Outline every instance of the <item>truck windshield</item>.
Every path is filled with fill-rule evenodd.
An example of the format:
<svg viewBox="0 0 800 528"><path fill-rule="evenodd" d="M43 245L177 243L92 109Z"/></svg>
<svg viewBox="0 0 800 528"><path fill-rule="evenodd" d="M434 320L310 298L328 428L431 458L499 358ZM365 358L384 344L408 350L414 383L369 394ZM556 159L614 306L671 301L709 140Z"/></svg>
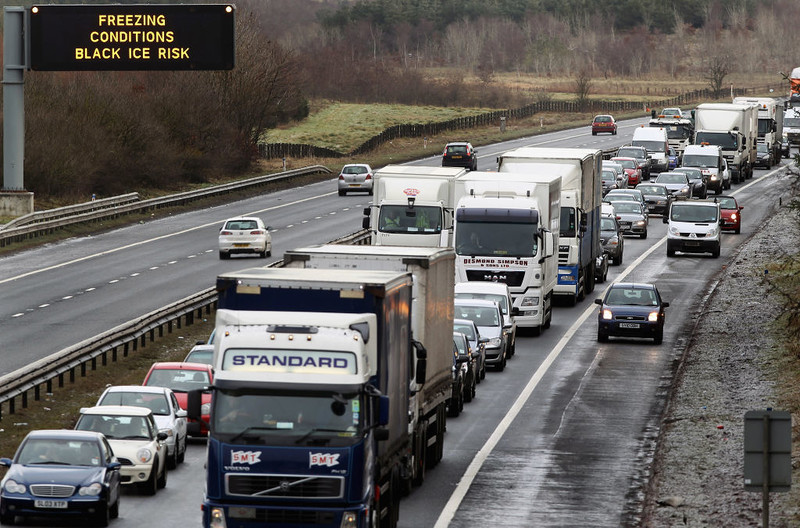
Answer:
<svg viewBox="0 0 800 528"><path fill-rule="evenodd" d="M671 124L665 126L667 133L668 139L681 140L689 138L691 134L691 127L687 125L683 124Z"/></svg>
<svg viewBox="0 0 800 528"><path fill-rule="evenodd" d="M727 132L721 132L717 133L713 132L697 132L695 140L695 144L702 144L717 145L726 150L737 149L737 140L735 135Z"/></svg>
<svg viewBox="0 0 800 528"><path fill-rule="evenodd" d="M434 206L417 206L410 208L406 205L382 205L380 209L379 222L379 231L389 233L432 234L440 233L442 224L441 209Z"/></svg>
<svg viewBox="0 0 800 528"><path fill-rule="evenodd" d="M768 132L772 132L773 123L773 119L758 119L758 137L764 137Z"/></svg>
<svg viewBox="0 0 800 528"><path fill-rule="evenodd" d="M576 218L575 209L571 207L561 207L560 228L560 237L576 237Z"/></svg>
<svg viewBox="0 0 800 528"><path fill-rule="evenodd" d="M456 230L456 253L460 255L485 256L530 257L537 255L537 224L523 223L481 222L459 221Z"/></svg>
<svg viewBox="0 0 800 528"><path fill-rule="evenodd" d="M718 157L714 156L700 155L684 155L682 162L682 165L687 167L710 168L718 168Z"/></svg>
<svg viewBox="0 0 800 528"><path fill-rule="evenodd" d="M790 118L786 117L784 120L784 127L800 127L800 118Z"/></svg>
<svg viewBox="0 0 800 528"><path fill-rule="evenodd" d="M361 434L362 412L362 402L359 394L341 394L329 392L261 391L235 391L218 389L214 395L211 416L211 434L223 441L234 443L265 443L288 445L304 444L334 446L343 446L353 444Z"/></svg>

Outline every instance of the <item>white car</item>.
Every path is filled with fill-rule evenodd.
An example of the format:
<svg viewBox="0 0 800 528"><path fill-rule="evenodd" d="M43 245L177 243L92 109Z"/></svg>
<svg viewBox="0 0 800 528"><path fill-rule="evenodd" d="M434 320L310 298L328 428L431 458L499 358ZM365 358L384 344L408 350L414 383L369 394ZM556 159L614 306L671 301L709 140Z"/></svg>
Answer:
<svg viewBox="0 0 800 528"><path fill-rule="evenodd" d="M167 484L167 449L165 441L168 434L159 431L151 410L146 408L130 406L96 406L81 409L81 415L75 427L76 430L96 431L104 434L112 448L117 459L122 465L120 472L122 485L138 485L146 495L153 495Z"/></svg>
<svg viewBox="0 0 800 528"><path fill-rule="evenodd" d="M245 253L254 253L263 258L271 256L272 244L271 236L269 229L259 217L235 217L225 221L219 232L219 253L220 259L228 259L232 254Z"/></svg>
<svg viewBox="0 0 800 528"><path fill-rule="evenodd" d="M97 406L117 405L143 407L151 410L159 430L167 434L166 442L167 448L167 464L169 469L174 469L180 463L184 461L187 443L187 412L181 408L175 395L171 389L163 387L134 385L108 387L98 399Z"/></svg>
<svg viewBox="0 0 800 528"><path fill-rule="evenodd" d="M514 308L512 298L507 284L500 282L477 281L457 282L454 288L454 297L457 299L483 299L497 302L500 306L503 317L503 326L504 340L506 343L506 354L510 359L515 353L515 345L517 326L514 316L518 313L518 308Z"/></svg>
<svg viewBox="0 0 800 528"><path fill-rule="evenodd" d="M201 363L213 365L214 344L200 343L194 346L183 360L184 363Z"/></svg>

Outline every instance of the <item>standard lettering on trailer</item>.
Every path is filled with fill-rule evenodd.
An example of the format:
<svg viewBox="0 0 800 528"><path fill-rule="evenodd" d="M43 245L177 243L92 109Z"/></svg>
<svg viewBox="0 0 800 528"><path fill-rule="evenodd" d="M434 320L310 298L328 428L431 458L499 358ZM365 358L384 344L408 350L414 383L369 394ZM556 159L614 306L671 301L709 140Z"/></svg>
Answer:
<svg viewBox="0 0 800 528"><path fill-rule="evenodd" d="M228 349L225 353L222 369L228 371L239 370L265 372L281 372L331 374L337 375L346 374L355 374L357 369L355 356L351 353L339 352L288 351L284 352L272 350L232 350Z"/></svg>
<svg viewBox="0 0 800 528"><path fill-rule="evenodd" d="M513 266L523 268L527 266L528 260L519 258L509 259L481 258L464 258L464 264L469 265L475 265L495 267L505 267L509 268Z"/></svg>

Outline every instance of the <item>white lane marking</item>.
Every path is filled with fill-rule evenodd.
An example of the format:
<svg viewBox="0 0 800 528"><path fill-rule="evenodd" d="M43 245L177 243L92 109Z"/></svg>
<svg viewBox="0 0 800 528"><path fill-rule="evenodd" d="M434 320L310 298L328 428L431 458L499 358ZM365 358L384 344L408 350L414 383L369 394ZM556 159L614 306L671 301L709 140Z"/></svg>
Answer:
<svg viewBox="0 0 800 528"><path fill-rule="evenodd" d="M12 318L16 318L20 317L24 315L24 313L18 313L13 315L12 314Z"/></svg>
<svg viewBox="0 0 800 528"><path fill-rule="evenodd" d="M212 226L219 225L219 221L215 221L172 233L160 236L112 249L75 259L15 276L0 280L0 284L35 275L40 273L57 269L73 264L89 260L98 257L104 256L157 241L162 240ZM259 210L247 213L244 213L240 216L254 216L258 214L283 208L336 194L335 192L331 192Z"/></svg>

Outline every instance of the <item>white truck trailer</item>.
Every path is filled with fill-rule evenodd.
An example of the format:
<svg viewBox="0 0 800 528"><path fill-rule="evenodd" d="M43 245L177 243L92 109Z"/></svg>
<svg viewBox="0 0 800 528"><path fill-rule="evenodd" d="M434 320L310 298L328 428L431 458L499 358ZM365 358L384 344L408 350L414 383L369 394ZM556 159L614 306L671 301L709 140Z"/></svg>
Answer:
<svg viewBox="0 0 800 528"><path fill-rule="evenodd" d="M773 163L777 163L781 156L781 145L783 122L783 105L777 100L773 98L763 97L736 97L732 100L734 104L753 104L757 106L758 129L757 134L757 141L766 145L768 150L772 155Z"/></svg>
<svg viewBox="0 0 800 528"><path fill-rule="evenodd" d="M399 272L411 272L413 279L412 287L411 328L412 339L424 347L413 351L415 356L414 367L424 365L423 382L418 382L418 372L412 372L409 389L410 397L408 419L409 436L413 445L407 480L418 484L422 482L426 469L435 466L442 458L444 442L446 405L451 396L451 380L454 298L454 254L452 249L440 248L386 246L360 246L329 244L295 249L284 253L284 266L290 268L394 271Z"/></svg>
<svg viewBox="0 0 800 528"><path fill-rule="evenodd" d="M536 335L550 326L552 319L552 299L557 277L557 262L553 255L560 226L561 175L486 173L471 173L457 180L454 237L457 281L499 281L508 284L517 313L516 319L518 328L529 328Z"/></svg>
<svg viewBox="0 0 800 528"><path fill-rule="evenodd" d="M560 228L558 246L558 275L554 294L566 298L569 305L574 305L594 290L596 258L602 253L600 238L600 210L602 198L602 184L601 177L602 151L589 149L559 148L535 148L526 147L502 153L498 158L498 172L541 175L556 174L561 175L561 191Z"/></svg>
<svg viewBox="0 0 800 528"><path fill-rule="evenodd" d="M695 131L694 144L698 145L707 144L720 146L731 173L731 178L734 183L744 181L752 176L757 151L758 111L756 105L752 104L714 103L702 103L695 110Z"/></svg>
<svg viewBox="0 0 800 528"><path fill-rule="evenodd" d="M373 203L364 212L363 227L371 231L373 245L409 246L424 247L452 247L452 239L454 196L454 183L456 178L469 173L466 169L450 167L437 167L389 165L374 173Z"/></svg>

